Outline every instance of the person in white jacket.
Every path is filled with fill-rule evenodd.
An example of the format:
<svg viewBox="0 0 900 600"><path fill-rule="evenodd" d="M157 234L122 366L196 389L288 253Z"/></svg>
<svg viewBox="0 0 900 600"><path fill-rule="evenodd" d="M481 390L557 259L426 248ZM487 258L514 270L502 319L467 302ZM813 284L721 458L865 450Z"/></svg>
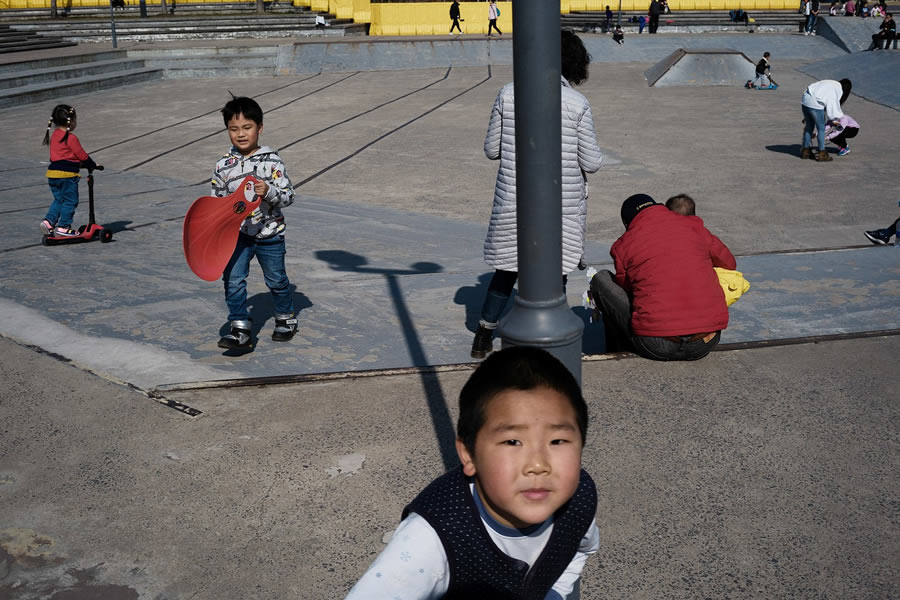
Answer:
<svg viewBox="0 0 900 600"><path fill-rule="evenodd" d="M852 88L852 82L848 79L841 79L840 81L830 80L817 81L809 85L803 95L801 100L804 128L801 155L801 159L812 158L818 161L829 161L834 159L825 151L825 139L826 123L831 124L838 123L840 118L844 116L842 109L843 104L849 96ZM815 129L817 132L818 154L812 154L812 133Z"/></svg>
<svg viewBox="0 0 900 600"><path fill-rule="evenodd" d="M486 158L500 161L495 188L492 212L484 245L484 261L496 270L489 286L471 352L472 358L484 358L492 349L493 334L517 279L517 247L514 85L510 82L501 89L493 106L484 146ZM601 166L602 154L596 140L590 104L585 96L571 87L587 80L590 56L580 38L571 30L563 30L561 34L562 204L562 258L561 273L565 284L567 274L576 268L583 254L588 192L586 173L596 172Z"/></svg>

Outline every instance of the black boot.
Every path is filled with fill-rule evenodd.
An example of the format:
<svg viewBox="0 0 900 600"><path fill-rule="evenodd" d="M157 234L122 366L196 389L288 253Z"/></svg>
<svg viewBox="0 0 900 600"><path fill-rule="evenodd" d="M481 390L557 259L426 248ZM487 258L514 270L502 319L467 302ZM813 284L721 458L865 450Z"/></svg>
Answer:
<svg viewBox="0 0 900 600"><path fill-rule="evenodd" d="M292 314L288 314L284 315L275 315L275 328L272 335L272 340L282 342L291 340L294 336L298 329L298 319Z"/></svg>
<svg viewBox="0 0 900 600"><path fill-rule="evenodd" d="M250 323L247 321L232 321L231 325L231 329L229 333L221 337L218 343L218 347L226 349L235 349L244 350L252 348Z"/></svg>
<svg viewBox="0 0 900 600"><path fill-rule="evenodd" d="M479 326L474 338L471 351L471 357L478 359L484 359L493 349L492 341L493 337L493 329L489 329L483 326Z"/></svg>

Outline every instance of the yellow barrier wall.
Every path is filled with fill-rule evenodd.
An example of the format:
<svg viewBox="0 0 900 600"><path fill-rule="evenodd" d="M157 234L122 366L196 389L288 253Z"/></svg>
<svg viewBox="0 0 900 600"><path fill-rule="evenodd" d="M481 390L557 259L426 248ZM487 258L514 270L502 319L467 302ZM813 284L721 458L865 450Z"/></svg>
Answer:
<svg viewBox="0 0 900 600"><path fill-rule="evenodd" d="M450 2L438 2L406 3L371 3L371 35L439 35L448 34L451 23L449 16ZM488 4L483 2L460 2L460 10L463 32L467 34L486 34L488 26ZM496 3L501 12L497 25L504 33L512 31L512 1Z"/></svg>
<svg viewBox="0 0 900 600"><path fill-rule="evenodd" d="M373 4L368 0L291 0L294 6L307 7L314 11L330 13L341 19L351 19L359 23L372 23L370 34L375 35L442 35L450 32L449 1L434 2ZM749 11L758 10L794 10L800 0L668 0L672 11L701 10L727 10L739 8ZM471 34L487 34L487 2L460 2L463 32ZM559 0L561 14L573 11L603 11L608 3L615 12L619 7L618 0ZM0 9L49 9L51 0L0 0ZM512 31L512 1L498 2L501 14L497 24L503 32ZM110 0L56 0L60 10L65 6L83 7L94 6L108 6ZM650 0L622 0L621 9L628 11L645 10L649 5ZM189 0L193 2L226 2L229 0ZM139 4L139 0L125 0L125 4L135 6ZM160 5L159 1L149 0L148 5Z"/></svg>

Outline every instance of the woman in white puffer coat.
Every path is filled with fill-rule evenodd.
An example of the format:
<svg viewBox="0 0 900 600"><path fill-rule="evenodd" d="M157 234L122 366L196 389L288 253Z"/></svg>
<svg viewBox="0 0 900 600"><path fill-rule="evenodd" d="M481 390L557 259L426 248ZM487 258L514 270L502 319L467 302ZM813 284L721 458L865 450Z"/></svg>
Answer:
<svg viewBox="0 0 900 600"><path fill-rule="evenodd" d="M492 349L493 332L508 301L517 278L516 180L515 151L514 85L510 83L501 89L494 104L484 145L484 152L489 159L500 160L495 189L492 212L484 248L484 261L496 269L487 293L471 352L472 358L484 358ZM571 31L563 29L561 36L562 175L562 234L563 256L561 270L564 284L568 273L575 269L582 258L586 223L588 188L585 174L595 172L601 167L602 153L596 141L590 105L586 97L570 87L587 79L590 56L579 37Z"/></svg>

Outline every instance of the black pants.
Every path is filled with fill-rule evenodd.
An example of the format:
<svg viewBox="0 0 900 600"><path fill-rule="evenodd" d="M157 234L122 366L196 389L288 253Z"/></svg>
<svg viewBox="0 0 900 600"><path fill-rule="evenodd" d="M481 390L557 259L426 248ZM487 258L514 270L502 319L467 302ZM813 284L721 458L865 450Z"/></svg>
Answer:
<svg viewBox="0 0 900 600"><path fill-rule="evenodd" d="M452 20L454 21L453 22L450 29L450 33L454 32L454 28L458 29L461 34L462 32L461 27L459 23L459 19L457 18Z"/></svg>
<svg viewBox="0 0 900 600"><path fill-rule="evenodd" d="M893 40L896 38L896 33L891 31L883 31L872 35L872 37L874 48L881 48L881 40L885 40L884 49L889 49Z"/></svg>
<svg viewBox="0 0 900 600"><path fill-rule="evenodd" d="M854 138L859 133L859 128L853 127L846 127L840 134L832 138L830 141L839 147L843 148L847 146L847 139Z"/></svg>
<svg viewBox="0 0 900 600"><path fill-rule="evenodd" d="M496 19L493 19L489 20L489 27L488 34L490 37L492 29L496 30L499 35L502 35L502 33L497 26L496 21Z"/></svg>
<svg viewBox="0 0 900 600"><path fill-rule="evenodd" d="M650 34L655 34L657 31L659 23L659 15L650 15L649 20L649 26L648 24Z"/></svg>

